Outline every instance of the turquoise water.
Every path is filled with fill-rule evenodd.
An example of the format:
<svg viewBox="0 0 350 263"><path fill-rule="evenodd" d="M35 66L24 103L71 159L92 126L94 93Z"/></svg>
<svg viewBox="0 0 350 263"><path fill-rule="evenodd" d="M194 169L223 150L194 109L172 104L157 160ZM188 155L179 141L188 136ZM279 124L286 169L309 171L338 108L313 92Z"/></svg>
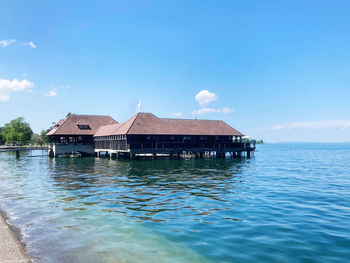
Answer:
<svg viewBox="0 0 350 263"><path fill-rule="evenodd" d="M7 215L11 224L17 228L32 258L39 262L349 262L350 254L350 144L267 144L258 146L258 151L252 159L127 161L87 158L68 158L26 157L16 160L13 153L0 153L0 207Z"/></svg>

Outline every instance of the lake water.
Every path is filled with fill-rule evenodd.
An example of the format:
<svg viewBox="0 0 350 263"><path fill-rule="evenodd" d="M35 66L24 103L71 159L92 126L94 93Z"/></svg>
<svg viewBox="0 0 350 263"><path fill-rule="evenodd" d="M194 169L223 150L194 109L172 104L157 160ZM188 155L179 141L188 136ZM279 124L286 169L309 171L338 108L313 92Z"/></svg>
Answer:
<svg viewBox="0 0 350 263"><path fill-rule="evenodd" d="M127 161L91 158L70 158L24 157L16 160L13 153L0 153L0 207L8 216L10 224L17 228L32 258L39 262L337 262L350 262L350 144L260 144L254 158L248 159Z"/></svg>

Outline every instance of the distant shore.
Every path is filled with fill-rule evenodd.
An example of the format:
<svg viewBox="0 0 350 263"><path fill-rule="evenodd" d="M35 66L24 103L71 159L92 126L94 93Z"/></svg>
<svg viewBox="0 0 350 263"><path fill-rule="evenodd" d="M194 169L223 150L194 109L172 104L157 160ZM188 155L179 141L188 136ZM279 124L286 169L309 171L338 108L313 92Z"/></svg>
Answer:
<svg viewBox="0 0 350 263"><path fill-rule="evenodd" d="M31 261L22 244L13 231L13 230L7 223L3 211L0 210L0 263L14 262L18 263L27 262L31 262Z"/></svg>

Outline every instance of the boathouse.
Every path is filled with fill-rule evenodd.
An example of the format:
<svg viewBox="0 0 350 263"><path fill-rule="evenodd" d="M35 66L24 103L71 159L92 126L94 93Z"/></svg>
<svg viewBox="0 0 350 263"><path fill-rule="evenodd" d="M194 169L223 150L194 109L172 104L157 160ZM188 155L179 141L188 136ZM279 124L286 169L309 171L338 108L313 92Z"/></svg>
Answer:
<svg viewBox="0 0 350 263"><path fill-rule="evenodd" d="M94 141L93 137L97 130L102 127L108 125L113 125L119 123L109 116L95 115L84 115L72 114L56 123L52 130L47 133L48 138L50 143L49 150L49 156L57 156L63 154L74 152L79 152L82 156L89 155L93 155L95 151L94 150Z"/></svg>
<svg viewBox="0 0 350 263"><path fill-rule="evenodd" d="M159 118L153 114L149 113L138 113L126 122L103 126L98 129L94 136L94 148L97 155L104 153L113 157L127 157L132 159L144 156L150 156L154 158L161 156L165 156L178 158L182 156L189 156L197 158L202 158L210 156L214 153L217 158L223 158L227 155L234 157L240 156L244 151L250 158L250 152L255 150L255 147L251 147L249 143L243 143L242 138L243 134L233 128L223 121L219 120L177 119L165 118Z"/></svg>

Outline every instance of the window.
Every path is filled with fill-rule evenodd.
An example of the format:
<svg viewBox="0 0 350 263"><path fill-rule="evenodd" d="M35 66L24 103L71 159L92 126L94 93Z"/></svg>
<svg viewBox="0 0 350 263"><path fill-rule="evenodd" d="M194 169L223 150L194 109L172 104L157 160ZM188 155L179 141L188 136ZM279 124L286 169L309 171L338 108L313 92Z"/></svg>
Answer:
<svg viewBox="0 0 350 263"><path fill-rule="evenodd" d="M207 136L200 136L200 140L205 141L207 140Z"/></svg>
<svg viewBox="0 0 350 263"><path fill-rule="evenodd" d="M170 136L170 140L174 140L176 138L174 136Z"/></svg>
<svg viewBox="0 0 350 263"><path fill-rule="evenodd" d="M183 139L187 141L191 140L191 136L183 136Z"/></svg>
<svg viewBox="0 0 350 263"><path fill-rule="evenodd" d="M87 124L79 124L77 125L79 129L90 129L90 126Z"/></svg>

